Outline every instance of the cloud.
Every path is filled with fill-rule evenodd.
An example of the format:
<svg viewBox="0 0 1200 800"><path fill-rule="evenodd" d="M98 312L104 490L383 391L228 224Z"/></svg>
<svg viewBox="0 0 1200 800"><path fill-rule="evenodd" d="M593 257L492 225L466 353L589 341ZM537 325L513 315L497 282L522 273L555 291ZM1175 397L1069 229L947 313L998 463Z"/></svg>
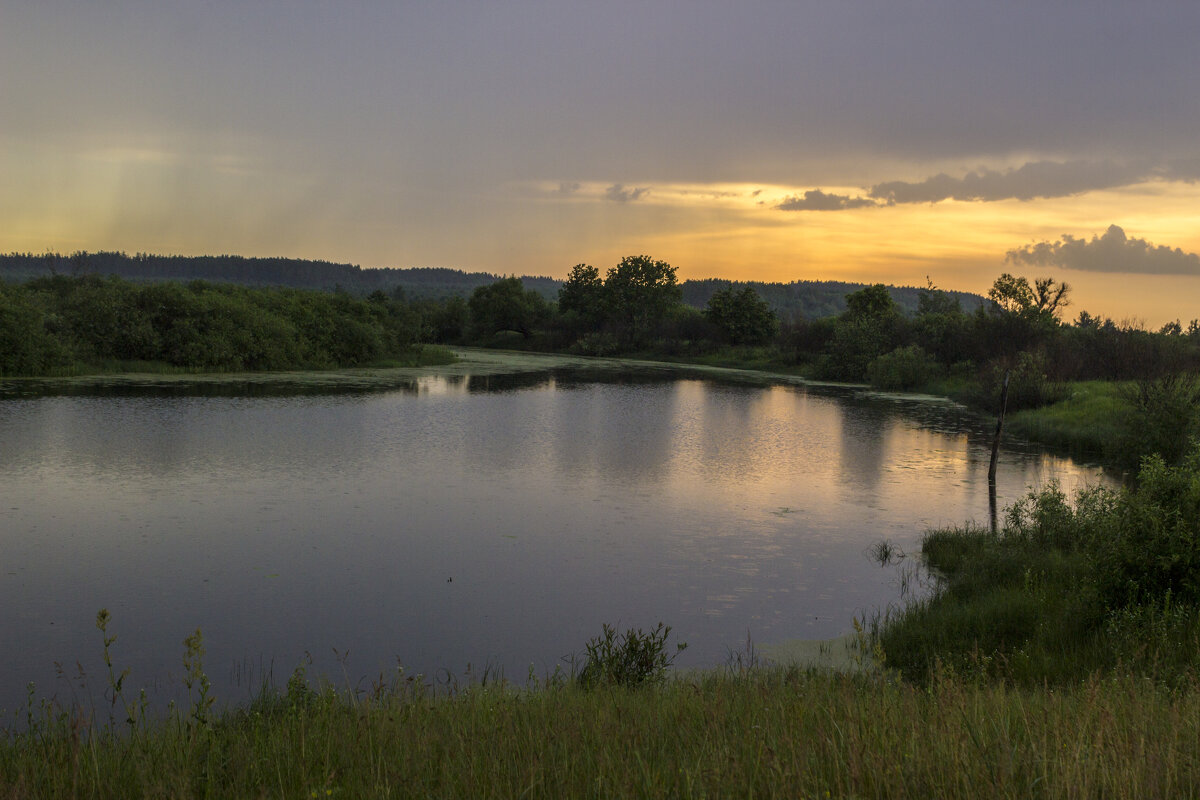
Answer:
<svg viewBox="0 0 1200 800"><path fill-rule="evenodd" d="M948 199L963 201L997 201L1011 199L1025 200L1066 196L1137 183L1152 177L1152 171L1144 165L1120 164L1108 161L1035 161L1004 171L985 169L970 172L960 179L941 173L920 182L891 181L878 184L869 189L869 197L888 204L936 202Z"/></svg>
<svg viewBox="0 0 1200 800"><path fill-rule="evenodd" d="M641 187L629 189L625 188L623 184L618 183L610 186L605 190L605 198L615 202L624 203L636 201L649 194L650 190L648 187Z"/></svg>
<svg viewBox="0 0 1200 800"><path fill-rule="evenodd" d="M1193 183L1200 179L1200 157L1174 159L1168 162L1164 174L1165 179Z"/></svg>
<svg viewBox="0 0 1200 800"><path fill-rule="evenodd" d="M561 195L568 196L576 193L581 188L581 184L577 182L560 182L558 187L556 193Z"/></svg>
<svg viewBox="0 0 1200 800"><path fill-rule="evenodd" d="M784 200L775 207L781 210L788 211L801 211L805 210L824 211L840 210L880 205L875 201L867 198L859 197L852 198L847 195L828 194L818 189L806 190L803 197L793 196Z"/></svg>
<svg viewBox="0 0 1200 800"><path fill-rule="evenodd" d="M1006 262L1036 266L1054 266L1077 270L1101 272L1118 272L1148 274L1200 274L1200 255L1164 246L1155 246L1143 239L1127 237L1123 229L1114 224L1101 236L1092 236L1091 241L1066 234L1057 242L1042 242L1007 251Z"/></svg>
<svg viewBox="0 0 1200 800"><path fill-rule="evenodd" d="M1200 176L1200 159L1181 159L1156 167L1146 162L1135 164L1107 161L1033 161L1002 171L983 168L955 178L943 172L918 182L892 181L874 184L863 197L833 194L814 189L785 199L774 207L786 211L832 211L884 205L934 203L945 200L988 202L1063 197L1138 183L1149 180L1172 180L1193 181Z"/></svg>

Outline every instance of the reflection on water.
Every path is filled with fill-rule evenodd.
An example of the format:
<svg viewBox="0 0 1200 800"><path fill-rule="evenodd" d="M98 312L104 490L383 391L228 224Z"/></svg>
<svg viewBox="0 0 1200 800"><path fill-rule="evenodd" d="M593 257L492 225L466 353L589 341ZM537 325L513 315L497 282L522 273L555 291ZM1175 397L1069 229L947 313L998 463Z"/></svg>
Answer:
<svg viewBox="0 0 1200 800"><path fill-rule="evenodd" d="M101 642L92 622L99 607L112 611L118 664L133 667L135 685L178 684L183 637L199 626L205 634L209 670L222 696L237 700L258 687L246 665L284 677L309 652L317 669L340 675L332 650L347 652L350 673L374 678L401 662L411 673L495 666L516 677L552 669L608 623L644 626L664 620L690 645L682 665L715 665L750 634L757 643L844 633L854 615L897 600L896 572L873 565L863 553L883 537L912 552L926 527L987 518L988 424L949 404L864 396L845 388L731 384L645 372L620 376L545 371L523 375L419 378L384 393L200 396L111 388L109 394L0 400L0 549L0 620L7 647L0 678L0 708L23 703L26 682L66 695L70 685L55 678L54 664L80 662L96 677ZM1095 470L1027 449L1008 448L1002 455L999 490L1002 505L1051 477L1070 487L1102 479Z"/></svg>

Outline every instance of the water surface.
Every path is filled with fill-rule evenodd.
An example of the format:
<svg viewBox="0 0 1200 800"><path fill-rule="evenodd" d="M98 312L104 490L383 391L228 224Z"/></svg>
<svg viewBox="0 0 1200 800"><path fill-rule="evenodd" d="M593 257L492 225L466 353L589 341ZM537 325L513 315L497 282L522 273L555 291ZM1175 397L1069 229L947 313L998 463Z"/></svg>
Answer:
<svg viewBox="0 0 1200 800"><path fill-rule="evenodd" d="M5 656L0 667L0 709L18 707L31 680L42 697L100 694L98 608L110 609L116 665L132 667L131 684L170 694L180 681L184 637L200 627L207 647L205 662L220 699L243 701L272 669L277 683L311 656L311 670L363 688L398 667L433 677L491 668L523 681L530 666L541 676L574 654L606 623L647 627L664 620L688 646L680 665L717 665L744 642L834 637L849 630L853 618L898 601L898 572L875 564L864 553L883 538L913 553L925 528L987 518L988 424L949 404L877 397L830 387L735 384L655 373L617 376L544 375L427 377L387 392L298 396L182 396L173 393L19 398L0 401L0 620ZM1002 506L1053 477L1069 488L1102 480L1097 470L1026 447L1009 446L1001 454L999 496ZM76 661L89 676L81 690Z"/></svg>

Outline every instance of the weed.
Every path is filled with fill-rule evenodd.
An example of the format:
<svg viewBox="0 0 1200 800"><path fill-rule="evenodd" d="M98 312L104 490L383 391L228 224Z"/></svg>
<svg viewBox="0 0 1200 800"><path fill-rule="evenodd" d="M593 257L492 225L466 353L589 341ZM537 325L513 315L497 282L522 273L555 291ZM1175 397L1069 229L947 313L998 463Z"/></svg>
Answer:
<svg viewBox="0 0 1200 800"><path fill-rule="evenodd" d="M746 640L741 650L735 650L727 646L726 668L730 675L745 675L758 669L761 665L761 660L758 652L753 643L750 631L747 628Z"/></svg>
<svg viewBox="0 0 1200 800"><path fill-rule="evenodd" d="M687 647L686 642L678 643L674 653L669 653L665 644L672 628L659 622L656 628L648 632L631 628L619 638L615 628L606 623L602 625L602 634L586 644L586 661L578 677L579 684L586 688L611 685L630 686L661 682L674 661L675 656Z"/></svg>
<svg viewBox="0 0 1200 800"><path fill-rule="evenodd" d="M210 695L211 683L203 668L202 662L205 651L201 630L197 628L195 632L184 639L185 652L183 660L185 672L184 683L192 706L188 723L203 727L209 725L211 708L215 699Z"/></svg>
<svg viewBox="0 0 1200 800"><path fill-rule="evenodd" d="M147 701L145 690L140 691L139 702L126 701L124 694L124 685L131 671L128 667L117 673L114 666L111 649L117 639L116 635L108 635L108 624L112 617L106 609L102 609L97 613L96 626L102 634L103 658L107 672L108 687L105 693L109 703L109 717L110 727L115 721L115 710L119 702L125 714L125 722L131 728L135 728L139 719L144 717Z"/></svg>

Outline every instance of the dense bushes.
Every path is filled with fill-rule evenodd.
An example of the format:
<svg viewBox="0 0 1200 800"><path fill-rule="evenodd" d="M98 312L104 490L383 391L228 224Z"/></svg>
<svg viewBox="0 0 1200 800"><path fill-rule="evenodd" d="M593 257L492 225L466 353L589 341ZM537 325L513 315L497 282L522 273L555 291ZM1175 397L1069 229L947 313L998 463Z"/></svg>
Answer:
<svg viewBox="0 0 1200 800"><path fill-rule="evenodd" d="M345 294L286 289L259 289L203 282L138 284L93 275L81 277L53 276L18 285L0 285L0 375L46 375L132 362L159 362L183 369L234 371L356 366L400 357L420 340L421 317L408 307L379 293L364 301Z"/></svg>
<svg viewBox="0 0 1200 800"><path fill-rule="evenodd" d="M930 676L939 662L1025 682L1069 680L1121 663L1173 679L1200 671L1200 445L1194 445L1180 465L1171 467L1158 456L1147 457L1134 484L1118 491L1095 488L1079 493L1073 504L1055 484L1033 493L1010 509L1004 526L996 532L973 528L931 532L922 547L928 564L942 580L934 594L881 624L877 632L888 663L914 679ZM1140 638L1132 626L1140 620L1148 623Z"/></svg>

